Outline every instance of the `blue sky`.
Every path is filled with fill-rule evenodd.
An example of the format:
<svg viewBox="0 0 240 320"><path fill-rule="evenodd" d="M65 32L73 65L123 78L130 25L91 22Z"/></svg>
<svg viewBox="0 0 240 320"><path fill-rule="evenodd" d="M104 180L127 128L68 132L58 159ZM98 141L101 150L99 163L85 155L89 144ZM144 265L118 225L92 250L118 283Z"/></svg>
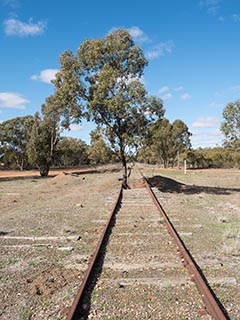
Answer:
<svg viewBox="0 0 240 320"><path fill-rule="evenodd" d="M117 1L109 0L96 1L58 0L0 0L0 122L17 116L32 115L39 110L46 97L55 91L50 81L59 67L58 56L65 50L72 50L75 54L79 45L86 39L104 37L112 30L119 28L128 29L137 44L141 46L149 62L144 72L143 81L148 92L163 99L166 112L165 116L171 121L181 119L187 124L193 135L191 140L193 147L213 147L222 143L222 137L219 130L222 119L222 112L226 104L240 98L240 0L150 0L146 1L126 0ZM72 130L66 134L89 142L89 133L95 126L91 123L83 122L81 126L72 126Z"/></svg>

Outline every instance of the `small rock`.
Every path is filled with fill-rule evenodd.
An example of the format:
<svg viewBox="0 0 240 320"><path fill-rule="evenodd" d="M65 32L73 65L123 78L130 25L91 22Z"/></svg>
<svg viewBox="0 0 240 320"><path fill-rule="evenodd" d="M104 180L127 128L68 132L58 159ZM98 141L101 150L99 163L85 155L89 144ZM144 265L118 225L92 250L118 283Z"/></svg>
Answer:
<svg viewBox="0 0 240 320"><path fill-rule="evenodd" d="M59 247L58 250L61 251L72 251L75 249L72 247Z"/></svg>

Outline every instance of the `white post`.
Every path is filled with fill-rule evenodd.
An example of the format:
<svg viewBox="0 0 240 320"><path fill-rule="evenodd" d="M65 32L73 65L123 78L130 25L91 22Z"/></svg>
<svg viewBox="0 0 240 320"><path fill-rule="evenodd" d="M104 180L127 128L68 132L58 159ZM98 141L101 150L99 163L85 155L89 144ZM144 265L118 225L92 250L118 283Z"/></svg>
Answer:
<svg viewBox="0 0 240 320"><path fill-rule="evenodd" d="M188 161L184 160L184 174L188 173L187 172L187 162Z"/></svg>

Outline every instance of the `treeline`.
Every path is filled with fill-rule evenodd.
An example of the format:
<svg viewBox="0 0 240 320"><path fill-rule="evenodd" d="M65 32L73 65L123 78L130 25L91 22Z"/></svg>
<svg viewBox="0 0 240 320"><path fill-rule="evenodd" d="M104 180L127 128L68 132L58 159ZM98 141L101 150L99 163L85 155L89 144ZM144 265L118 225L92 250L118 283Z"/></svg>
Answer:
<svg viewBox="0 0 240 320"><path fill-rule="evenodd" d="M51 126L47 127L46 123L39 122L43 125L41 126L36 124L36 118L32 116L24 116L11 119L4 122L0 123L0 163L2 169L14 169L23 170L39 168L39 167L46 159L51 158L51 166L56 167L62 167L88 165L93 165L111 163L117 160L110 148L106 145L99 129L93 130L91 133L91 141L90 145L80 139L69 137L60 137L59 133L52 135L51 132ZM51 148L54 144L54 151L51 155ZM54 136L55 141L52 140Z"/></svg>
<svg viewBox="0 0 240 320"><path fill-rule="evenodd" d="M170 158L170 167L183 167L184 161L185 159L187 162L187 167L191 169L198 169L221 168L233 168L240 169L240 150L230 148L226 147L215 147L213 148L203 148L191 149L185 152L179 154L175 157ZM155 164L164 167L164 162L162 158L153 153L149 149L148 151L144 150L144 153L140 152L137 158L139 162L150 164Z"/></svg>
<svg viewBox="0 0 240 320"><path fill-rule="evenodd" d="M194 150L190 150L187 152L181 155L182 160L186 159L189 167L194 169L215 168L236 168L240 169L240 150L227 147L216 147L214 148L199 148Z"/></svg>
<svg viewBox="0 0 240 320"><path fill-rule="evenodd" d="M56 141L54 142L49 128L45 125L41 130L36 125L36 117L30 116L25 116L8 120L0 124L0 136L1 140L0 151L0 158L1 168L22 170L38 168L40 163L46 158L51 156L51 167L72 167L76 166L105 164L118 162L119 158L108 145L100 128L98 127L90 133L91 138L90 145L80 139L68 137L60 137L60 134L55 134L54 137ZM175 120L172 124L168 119L164 118L150 126L142 145L131 157L131 160L149 164L156 164L165 168L172 167L182 166L184 160L187 160L188 167L195 169L210 168L240 168L240 153L238 148L229 147L201 148L192 150L190 140L191 134L184 122L180 120ZM51 144L55 144L54 153L51 155ZM38 144L34 146L34 142Z"/></svg>
<svg viewBox="0 0 240 320"><path fill-rule="evenodd" d="M3 168L17 169L21 170L35 168L40 168L41 175L47 175L48 172L43 170L49 168L48 164L56 167L77 166L86 164L89 165L112 163L121 161L119 153L114 150L108 142L102 129L98 126L90 134L91 140L90 145L80 139L60 136L60 131L56 131L56 125L52 126L51 120L42 121L37 113L34 117L32 116L19 117L5 121L0 124L0 136L1 142L0 147L1 163ZM137 148L135 144L129 151L125 161L139 161L149 163L163 163L164 167L173 166L175 159L182 153L190 149L191 146L190 139L191 134L184 122L180 120L175 120L172 124L167 118L163 118L156 121L146 129L145 137L141 139L141 146Z"/></svg>

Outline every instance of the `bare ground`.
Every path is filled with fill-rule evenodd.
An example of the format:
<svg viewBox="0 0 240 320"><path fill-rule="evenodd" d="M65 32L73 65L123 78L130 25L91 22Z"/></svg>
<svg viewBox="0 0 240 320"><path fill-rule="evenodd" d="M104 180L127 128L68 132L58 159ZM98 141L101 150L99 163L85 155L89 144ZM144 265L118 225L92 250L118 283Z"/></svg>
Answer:
<svg viewBox="0 0 240 320"><path fill-rule="evenodd" d="M64 319L66 312L76 293L86 267L120 187L121 172L117 169L106 170L102 168L101 172L96 172L91 174L69 175L59 172L50 172L50 178L40 178L37 172L27 172L27 179L11 171L11 177L5 172L0 171L0 255L0 278L0 319ZM157 190L160 201L187 245L215 291L219 299L228 312L231 319L238 319L240 312L240 273L239 269L240 251L240 171L232 170L189 171L185 176L182 171L162 170L156 167L144 167L143 170ZM130 271L138 275L136 270L143 269L147 265L142 265L139 261L134 264L116 260L113 265L114 257L110 263L114 272ZM141 178L133 173L130 183L133 187L141 187ZM149 268L161 268L158 261L151 261ZM123 228L122 233L126 235L129 231ZM148 249L145 254L150 254Z"/></svg>

